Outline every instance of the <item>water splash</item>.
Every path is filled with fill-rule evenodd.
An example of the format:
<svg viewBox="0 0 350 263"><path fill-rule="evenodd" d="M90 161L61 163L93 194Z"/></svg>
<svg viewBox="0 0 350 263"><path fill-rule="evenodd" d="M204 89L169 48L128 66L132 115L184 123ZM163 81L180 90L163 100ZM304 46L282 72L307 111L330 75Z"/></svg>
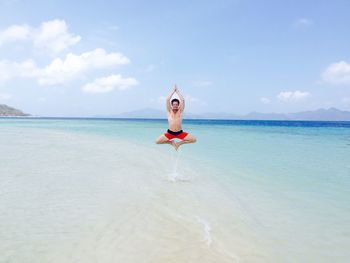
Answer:
<svg viewBox="0 0 350 263"><path fill-rule="evenodd" d="M204 238L203 242L204 240L209 248L210 247L212 242L211 233L210 235L211 228L209 223L204 219L198 216L196 216L197 221L203 225L204 234Z"/></svg>
<svg viewBox="0 0 350 263"><path fill-rule="evenodd" d="M187 182L191 181L191 179L183 174L182 175L179 171L181 168L180 156L180 152L178 151L174 151L172 161L173 165L172 167L172 171L168 174L167 179L168 180L174 182Z"/></svg>
<svg viewBox="0 0 350 263"><path fill-rule="evenodd" d="M180 156L179 151L175 151L173 155L173 168L171 173L169 174L168 179L171 181L175 182L182 179L181 178L180 174L178 172L179 154Z"/></svg>

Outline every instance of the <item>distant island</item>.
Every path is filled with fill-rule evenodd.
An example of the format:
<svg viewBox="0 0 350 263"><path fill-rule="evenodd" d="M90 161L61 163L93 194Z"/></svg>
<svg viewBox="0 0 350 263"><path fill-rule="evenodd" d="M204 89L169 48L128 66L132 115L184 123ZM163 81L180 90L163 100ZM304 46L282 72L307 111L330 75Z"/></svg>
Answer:
<svg viewBox="0 0 350 263"><path fill-rule="evenodd" d="M241 115L221 112L217 113L208 113L196 114L185 112L184 117L186 119L211 119L234 120L278 120L303 121L301 120L310 121L350 121L350 111L344 111L333 107L326 109L321 108L316 110L305 111L292 113L262 113L253 111L247 114ZM133 118L156 119L165 119L167 118L165 110L147 108L118 114L108 115L102 115L86 116L87 118L91 117L96 118ZM39 116L33 116L30 114L25 113L18 109L8 106L4 104L0 104L0 117L19 117L23 116L38 117L45 117L45 115Z"/></svg>
<svg viewBox="0 0 350 263"><path fill-rule="evenodd" d="M6 105L4 104L0 104L0 117L8 117L25 116L30 116L30 114L24 113L20 110Z"/></svg>
<svg viewBox="0 0 350 263"><path fill-rule="evenodd" d="M343 111L333 107L334 108L312 110L293 113L265 113L253 112L243 115L234 114L228 113L212 113L194 114L185 112L184 117L186 119L215 119L238 120L298 120L321 121L350 121L350 111ZM138 118L163 119L167 117L165 110L149 109L143 109L139 110L133 111L112 115L97 115L92 117L119 118Z"/></svg>

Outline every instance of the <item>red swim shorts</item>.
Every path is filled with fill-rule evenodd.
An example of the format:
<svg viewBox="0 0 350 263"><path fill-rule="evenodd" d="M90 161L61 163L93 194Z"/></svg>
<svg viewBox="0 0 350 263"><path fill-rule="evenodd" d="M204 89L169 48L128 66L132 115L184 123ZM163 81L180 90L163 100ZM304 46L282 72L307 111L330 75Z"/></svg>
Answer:
<svg viewBox="0 0 350 263"><path fill-rule="evenodd" d="M175 132L168 129L166 133L163 134L170 140L176 138L183 140L188 134L187 132L183 132L183 130L182 130Z"/></svg>

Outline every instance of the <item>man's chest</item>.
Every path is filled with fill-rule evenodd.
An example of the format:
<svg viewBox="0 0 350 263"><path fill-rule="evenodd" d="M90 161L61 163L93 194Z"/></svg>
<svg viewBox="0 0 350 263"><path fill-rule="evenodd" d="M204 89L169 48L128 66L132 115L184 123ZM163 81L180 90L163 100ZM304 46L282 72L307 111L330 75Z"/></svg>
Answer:
<svg viewBox="0 0 350 263"><path fill-rule="evenodd" d="M170 121L177 121L182 119L182 118L181 114L169 114L168 119Z"/></svg>

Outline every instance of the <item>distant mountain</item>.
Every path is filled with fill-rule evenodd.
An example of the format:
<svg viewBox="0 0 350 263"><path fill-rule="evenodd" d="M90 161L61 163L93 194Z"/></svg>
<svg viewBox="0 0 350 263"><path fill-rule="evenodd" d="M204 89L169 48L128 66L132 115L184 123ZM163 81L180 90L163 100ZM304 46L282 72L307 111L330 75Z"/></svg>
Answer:
<svg viewBox="0 0 350 263"><path fill-rule="evenodd" d="M245 115L240 115L238 119L251 120L283 120L285 119L285 115L284 114L276 113L263 113L257 112L253 111L255 112L251 112Z"/></svg>
<svg viewBox="0 0 350 263"><path fill-rule="evenodd" d="M0 104L0 116L30 116L30 114L24 113L20 110L14 108L6 105L4 104Z"/></svg>
<svg viewBox="0 0 350 263"><path fill-rule="evenodd" d="M343 121L350 121L350 112L348 111L342 111L337 109L333 107L334 108L324 109L320 109L313 111L306 111L295 113L288 114L287 117L294 120L322 120Z"/></svg>
<svg viewBox="0 0 350 263"><path fill-rule="evenodd" d="M316 110L282 114L284 113L266 113L252 112L244 115L240 115L228 113L212 113L194 114L186 112L185 111L184 118L189 119L225 119L248 120L302 120L335 121L350 121L350 111L345 111L339 110L335 108L323 109L321 108ZM104 117L127 118L158 118L163 119L167 118L165 110L150 109L148 108L114 115L106 116L94 116L97 117Z"/></svg>

